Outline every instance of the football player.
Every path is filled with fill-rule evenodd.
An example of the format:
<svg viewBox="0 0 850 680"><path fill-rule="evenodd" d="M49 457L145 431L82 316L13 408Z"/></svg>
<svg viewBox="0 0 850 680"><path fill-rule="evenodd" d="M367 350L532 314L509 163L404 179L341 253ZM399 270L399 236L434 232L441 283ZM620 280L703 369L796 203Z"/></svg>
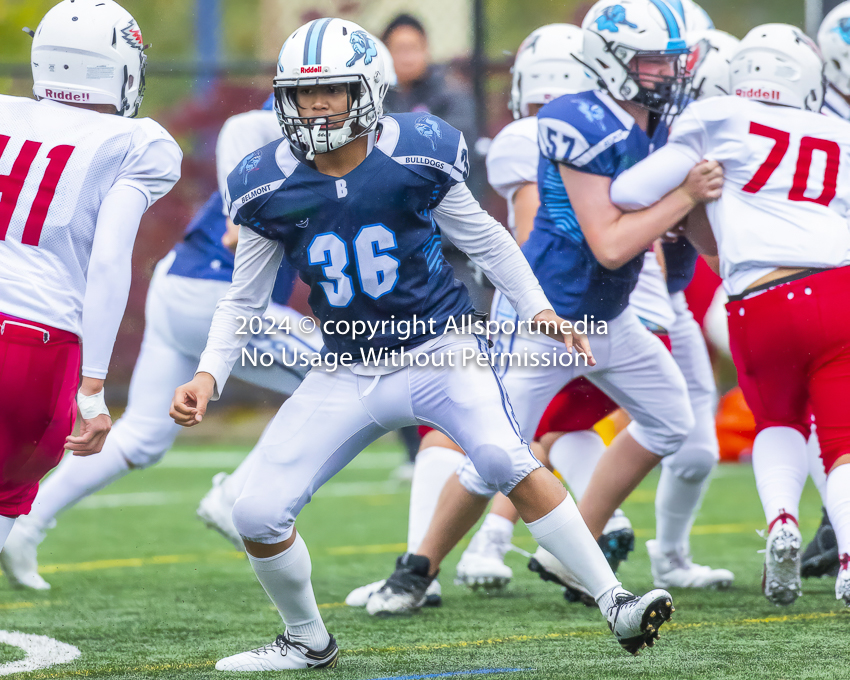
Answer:
<svg viewBox="0 0 850 680"><path fill-rule="evenodd" d="M127 409L110 433L99 456L88 458L67 456L38 492L31 513L17 523L0 558L0 564L13 586L45 590L51 586L38 572L37 547L54 524L56 515L133 471L147 468L161 461L181 429L167 414L175 387L191 378L205 344L215 306L227 291L233 270L234 254L237 232L228 229L222 198L227 175L250 150L281 137L271 98L263 109L230 117L221 130L216 149L217 172L222 192L213 194L190 222L182 241L156 266L147 295L145 332L131 382ZM319 352L322 344L320 333L300 330L301 315L285 305L294 286L294 270L282 263L272 295L272 303L264 316L261 332L252 335L249 348L276 357L271 367L247 365L236 367L236 377L287 396L293 392L308 369L292 357ZM230 514L252 461L251 455L233 474L219 473L210 492L204 497L197 511L202 520L230 540L237 549L243 549L241 539L233 526ZM289 367L281 362L283 351L288 355Z"/></svg>
<svg viewBox="0 0 850 680"><path fill-rule="evenodd" d="M131 15L112 0L96 3L64 0L47 13L32 36L33 93L36 99L0 96L0 117L4 121L0 138L0 547L5 541L17 517L29 514L41 477L60 462L65 448L82 457L99 452L112 425L102 389L130 288L132 250L142 214L178 181L182 156L179 146L161 126L149 119L132 120L142 103L146 57L140 28ZM78 436L71 436L78 410L83 421Z"/></svg>
<svg viewBox="0 0 850 680"><path fill-rule="evenodd" d="M547 320L570 332L553 333L573 359L595 363L586 336L572 331L554 311L511 235L480 208L465 185L469 156L461 134L434 116L414 113L382 116L381 104L386 87L382 61L367 33L353 22L328 17L310 22L293 33L281 49L275 86L276 106L286 138L252 152L228 178L231 218L241 227L232 286L218 307L194 380L176 390L171 415L188 427L201 422L209 400L219 395L246 339L234 334L239 318L263 312L277 267L284 256L311 287L309 302L322 327L326 349L324 365L313 369L270 424L260 460L253 467L232 515L256 574L287 627L271 644L218 661L219 670L264 670L333 666L339 649L323 624L310 583L310 555L293 522L314 493L373 440L399 426L430 423L450 436L484 473L475 496L464 499L479 507L498 490L511 498L536 540L572 569L596 598L621 646L632 652L655 641L659 625L673 613L669 593L657 589L640 598L622 589L574 504L558 480L536 460L518 433L509 401L491 365L485 339L451 329L474 311L464 287L457 283L439 248L441 232L479 264L533 327ZM437 573L426 555L406 554L398 565L425 590Z"/></svg>
<svg viewBox="0 0 850 680"><path fill-rule="evenodd" d="M841 567L836 580L836 597L850 605L850 435L844 399L850 355L850 331L846 313L850 250L847 220L850 209L850 129L841 121L819 114L823 99L823 65L816 46L797 28L779 23L755 27L743 40L731 63L734 96L694 103L675 124L669 145L620 178L611 189L616 203L638 209L674 188L695 164L707 159L722 163L727 183L721 199L707 206L708 229L691 231L694 241L719 252L721 275L730 300L727 306L731 350L738 372L740 385L755 418L757 435L753 447L753 467L768 526L763 588L768 600L787 606L801 594L799 500L807 474L805 452L812 413L818 427L822 465L827 474L826 506L836 534ZM643 173L657 172L650 182Z"/></svg>
<svg viewBox="0 0 850 680"><path fill-rule="evenodd" d="M693 197L673 195L653 212L625 216L611 204L608 195L611 179L666 140L668 114L680 110L689 92L684 63L688 52L680 17L664 3L651 0L628 0L616 5L598 1L584 19L583 61L606 89L563 96L542 108L537 116L540 154L537 185L541 200L532 233L522 248L551 300L564 315L605 322L606 330L592 337L597 346L604 348L605 359L593 368L559 367L541 371L519 365L508 368L504 378L523 435L531 439L548 403L569 381L583 375L626 408L635 419L602 456L580 502L583 517L596 538L630 491L659 461L680 449L695 424L683 375L661 341L643 326L627 302L636 283L655 225L672 227L691 212ZM481 487L474 465L468 458L457 477L450 477L420 551L438 564L463 534L452 509ZM366 609L373 611L404 611L422 599L411 581L407 598L372 595ZM546 352L553 346L521 333L499 340L514 354ZM707 451L707 470L713 466L717 451ZM471 514L463 519L468 529L477 518ZM692 509L699 502L699 488L691 497ZM403 582L398 571L389 581ZM686 537L688 528L686 520L681 527Z"/></svg>

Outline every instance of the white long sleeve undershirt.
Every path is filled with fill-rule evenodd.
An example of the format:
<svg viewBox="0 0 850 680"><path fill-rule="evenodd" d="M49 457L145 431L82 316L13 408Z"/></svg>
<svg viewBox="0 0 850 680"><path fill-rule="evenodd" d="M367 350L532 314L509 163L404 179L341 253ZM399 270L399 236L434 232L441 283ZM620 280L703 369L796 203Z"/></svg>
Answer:
<svg viewBox="0 0 850 680"><path fill-rule="evenodd" d="M127 303L132 277L132 252L141 219L148 206L148 198L141 190L130 184L116 184L106 195L99 210L91 255L88 266L82 325L83 357L82 376L102 379L106 377L116 337Z"/></svg>

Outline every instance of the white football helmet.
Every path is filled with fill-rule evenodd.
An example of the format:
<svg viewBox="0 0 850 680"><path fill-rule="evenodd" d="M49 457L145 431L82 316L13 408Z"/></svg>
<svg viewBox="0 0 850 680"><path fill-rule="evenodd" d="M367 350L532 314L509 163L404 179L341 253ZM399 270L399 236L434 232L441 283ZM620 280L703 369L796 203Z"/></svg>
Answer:
<svg viewBox="0 0 850 680"><path fill-rule="evenodd" d="M825 75L828 82L843 95L850 96L850 1L840 4L827 14L820 27L817 36L817 41L820 48L825 65Z"/></svg>
<svg viewBox="0 0 850 680"><path fill-rule="evenodd" d="M521 43L512 70L512 83L509 107L515 119L529 116L529 104L544 104L565 94L585 91L597 88L596 78L590 75L580 60L582 51L583 33L579 27L568 24L550 24L536 29Z"/></svg>
<svg viewBox="0 0 850 680"><path fill-rule="evenodd" d="M338 18L324 18L312 21L296 30L285 42L280 52L274 81L275 107L283 132L293 147L306 154L307 158L339 148L372 130L382 114L382 103L389 84L382 57L373 37L356 23ZM323 116L307 116L300 114L296 105L296 88L344 84L348 93L348 110L330 118Z"/></svg>
<svg viewBox="0 0 850 680"><path fill-rule="evenodd" d="M695 100L716 96L731 94L731 76L730 63L739 46L740 41L729 33L714 29L687 34L692 51L687 64L692 77L692 89L691 98Z"/></svg>
<svg viewBox="0 0 850 680"><path fill-rule="evenodd" d="M631 101L653 112L665 115L682 110L688 91L689 77L686 71L686 57L688 53L681 13L671 7L671 0L600 0L588 12L582 24L584 32L583 61L594 73L615 99ZM637 57L678 57L674 65L674 76L653 76L651 86L642 85L635 69Z"/></svg>
<svg viewBox="0 0 850 680"><path fill-rule="evenodd" d="M144 92L146 59L141 31L133 16L112 0L64 0L47 12L34 33L31 55L35 97L67 102L115 105L118 114L127 117L135 117L142 102Z"/></svg>
<svg viewBox="0 0 850 680"><path fill-rule="evenodd" d="M823 64L817 46L797 27L785 24L767 24L753 28L741 42L730 63L732 88L735 95L766 102L819 112L823 102L824 90Z"/></svg>
<svg viewBox="0 0 850 680"><path fill-rule="evenodd" d="M714 24L707 12L702 7L692 0L678 0L682 10L684 28L687 34L694 32L700 32L714 29ZM675 6L677 0L669 0L668 4Z"/></svg>
<svg viewBox="0 0 850 680"><path fill-rule="evenodd" d="M380 55L383 61L386 79L390 88L395 88L398 83L397 75L394 68L394 62L390 52L384 43L377 37L371 34Z"/></svg>

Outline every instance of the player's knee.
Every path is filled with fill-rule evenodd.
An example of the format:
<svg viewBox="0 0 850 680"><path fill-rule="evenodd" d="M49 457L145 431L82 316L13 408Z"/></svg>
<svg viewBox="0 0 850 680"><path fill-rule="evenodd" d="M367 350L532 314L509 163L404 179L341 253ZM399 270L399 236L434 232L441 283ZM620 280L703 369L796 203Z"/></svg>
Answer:
<svg viewBox="0 0 850 680"><path fill-rule="evenodd" d="M475 448L474 453L470 451L469 456L475 469L488 487L488 493L483 495L491 495L497 490L507 495L528 473L541 465L526 448L521 454L521 448L517 447L512 450L494 443L484 443Z"/></svg>
<svg viewBox="0 0 850 680"><path fill-rule="evenodd" d="M674 454L681 449L695 425L694 415L688 403L667 414L664 420L659 420L649 424L633 421L628 425L628 430L639 443L654 454L664 457Z"/></svg>
<svg viewBox="0 0 850 680"><path fill-rule="evenodd" d="M466 491L474 495L491 497L496 494L497 489L486 482L477 471L471 460L467 457L457 472L460 483Z"/></svg>
<svg viewBox="0 0 850 680"><path fill-rule="evenodd" d="M280 508L283 507L279 500L259 495L243 496L235 502L232 513L232 519L235 527L241 536L248 540L262 543L275 542L283 539L289 534L294 518L285 513L281 513Z"/></svg>
<svg viewBox="0 0 850 680"><path fill-rule="evenodd" d="M689 482L699 482L707 478L715 466L719 457L716 442L713 448L708 442L701 445L693 446L685 445L673 456L668 459L670 469L676 477Z"/></svg>
<svg viewBox="0 0 850 680"><path fill-rule="evenodd" d="M132 468L141 469L150 467L160 462L173 443L173 437L169 435L159 435L154 428L146 428L120 427L121 420L110 433L109 436Z"/></svg>

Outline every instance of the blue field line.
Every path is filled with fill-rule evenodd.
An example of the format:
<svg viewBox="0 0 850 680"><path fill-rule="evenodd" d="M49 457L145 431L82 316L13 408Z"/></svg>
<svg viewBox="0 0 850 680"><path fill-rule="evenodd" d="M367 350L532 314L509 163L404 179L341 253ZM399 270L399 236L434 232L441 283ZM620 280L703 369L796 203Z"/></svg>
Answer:
<svg viewBox="0 0 850 680"><path fill-rule="evenodd" d="M372 680L423 680L429 678L440 678L473 675L508 673L528 671L533 671L536 669L520 668L496 668L492 669L481 669L466 671L460 671L421 675L397 676L390 676L371 679Z"/></svg>

